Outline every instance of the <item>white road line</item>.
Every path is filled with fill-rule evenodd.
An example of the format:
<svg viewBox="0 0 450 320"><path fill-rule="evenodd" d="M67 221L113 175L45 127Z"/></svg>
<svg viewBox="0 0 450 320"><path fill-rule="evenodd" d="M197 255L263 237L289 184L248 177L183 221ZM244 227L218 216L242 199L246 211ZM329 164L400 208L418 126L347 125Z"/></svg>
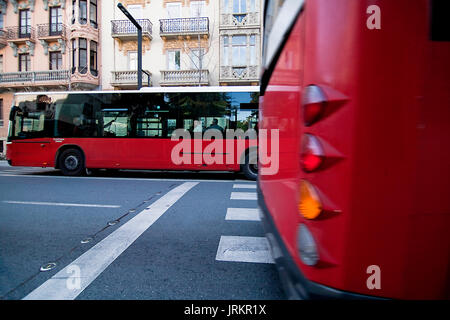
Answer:
<svg viewBox="0 0 450 320"><path fill-rule="evenodd" d="M15 204L34 205L55 206L65 206L84 207L88 207L109 208L119 208L122 206L118 205L110 205L92 204L88 204L68 203L46 202L42 202L22 201L1 201L4 203Z"/></svg>
<svg viewBox="0 0 450 320"><path fill-rule="evenodd" d="M173 189L152 204L100 242L86 252L25 297L24 300L73 300L93 281L123 252L144 232L155 222L175 203L185 194L199 183L186 182Z"/></svg>
<svg viewBox="0 0 450 320"><path fill-rule="evenodd" d="M202 182L225 183L230 183L235 182L232 180L211 180L193 179L171 178L138 178L116 177L90 177L82 176L84 177L68 176L58 176L40 175L32 174L34 175L8 174L1 174L0 172L0 176L7 177L35 178L68 179L72 179L95 180L111 180L134 181L151 181L184 182L198 182L198 183Z"/></svg>
<svg viewBox="0 0 450 320"><path fill-rule="evenodd" d="M256 185L254 184L234 184L233 187L235 189L240 189L238 188L247 189L256 189Z"/></svg>
<svg viewBox="0 0 450 320"><path fill-rule="evenodd" d="M228 208L227 211L225 220L232 220L251 221L260 221L259 211L258 209L248 208Z"/></svg>
<svg viewBox="0 0 450 320"><path fill-rule="evenodd" d="M232 192L231 195L230 199L233 200L257 200L257 196L256 192Z"/></svg>
<svg viewBox="0 0 450 320"><path fill-rule="evenodd" d="M216 257L216 260L221 261L243 262L264 263L274 263L270 253L268 241L265 237L252 237L230 236L221 236L221 237Z"/></svg>

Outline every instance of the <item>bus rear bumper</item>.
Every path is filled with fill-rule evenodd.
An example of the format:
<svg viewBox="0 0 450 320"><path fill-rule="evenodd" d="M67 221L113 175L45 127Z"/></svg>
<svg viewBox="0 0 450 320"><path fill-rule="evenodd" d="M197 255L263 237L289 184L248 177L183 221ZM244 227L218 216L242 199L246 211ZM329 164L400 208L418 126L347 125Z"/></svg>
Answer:
<svg viewBox="0 0 450 320"><path fill-rule="evenodd" d="M292 300L305 299L350 299L361 300L372 299L377 300L381 298L370 296L347 292L328 287L308 280L302 273L295 263L292 257L290 256L286 247L281 239L280 235L276 229L274 222L269 212L265 203L264 198L258 183L258 199L261 219L270 247L271 252L283 287L288 299Z"/></svg>

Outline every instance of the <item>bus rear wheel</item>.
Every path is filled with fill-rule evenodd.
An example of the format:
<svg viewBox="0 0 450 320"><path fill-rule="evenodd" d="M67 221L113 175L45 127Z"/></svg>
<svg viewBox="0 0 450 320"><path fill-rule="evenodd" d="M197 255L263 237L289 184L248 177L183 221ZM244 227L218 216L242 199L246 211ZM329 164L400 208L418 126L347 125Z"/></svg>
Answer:
<svg viewBox="0 0 450 320"><path fill-rule="evenodd" d="M242 167L242 171L244 174L248 179L256 181L258 176L257 152L250 152L250 153L246 155L244 164Z"/></svg>
<svg viewBox="0 0 450 320"><path fill-rule="evenodd" d="M69 176L79 176L85 171L83 154L80 150L76 149L68 149L63 151L59 157L59 167L64 175Z"/></svg>

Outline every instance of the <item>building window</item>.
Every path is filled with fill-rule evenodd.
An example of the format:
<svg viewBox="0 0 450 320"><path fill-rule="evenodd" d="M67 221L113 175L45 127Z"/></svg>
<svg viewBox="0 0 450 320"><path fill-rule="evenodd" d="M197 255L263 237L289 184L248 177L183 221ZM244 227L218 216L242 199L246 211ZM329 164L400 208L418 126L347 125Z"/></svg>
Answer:
<svg viewBox="0 0 450 320"><path fill-rule="evenodd" d="M180 50L175 50L173 51L168 51L167 58L167 64L168 70L180 70L180 54L181 54Z"/></svg>
<svg viewBox="0 0 450 320"><path fill-rule="evenodd" d="M202 61L204 54L204 50L202 49L192 49L190 51L191 69L196 70L204 69L202 68L204 67L200 65L201 60Z"/></svg>
<svg viewBox="0 0 450 320"><path fill-rule="evenodd" d="M250 41L249 45L250 51L250 65L255 66L253 65L257 65L256 58L256 36L254 35L250 35Z"/></svg>
<svg viewBox="0 0 450 320"><path fill-rule="evenodd" d="M62 67L62 56L61 52L50 52L49 57L49 70L60 70Z"/></svg>
<svg viewBox="0 0 450 320"><path fill-rule="evenodd" d="M93 76L97 76L98 74L97 52L97 42L93 41L90 41L90 71Z"/></svg>
<svg viewBox="0 0 450 320"><path fill-rule="evenodd" d="M236 14L243 14L247 13L246 5L246 1L248 0L233 0L233 13Z"/></svg>
<svg viewBox="0 0 450 320"><path fill-rule="evenodd" d="M230 10L230 0L223 0L223 12L226 13L231 13Z"/></svg>
<svg viewBox="0 0 450 320"><path fill-rule="evenodd" d="M256 0L250 0L250 5L249 12L256 12Z"/></svg>
<svg viewBox="0 0 450 320"><path fill-rule="evenodd" d="M181 18L181 2L174 2L172 3L167 3L166 6L168 17L170 19Z"/></svg>
<svg viewBox="0 0 450 320"><path fill-rule="evenodd" d="M224 66L228 66L229 64L229 36L224 36L223 39L223 47L222 64Z"/></svg>
<svg viewBox="0 0 450 320"><path fill-rule="evenodd" d="M79 38L79 44L78 48L79 54L79 62L78 69L81 74L86 74L87 72L87 40L84 38Z"/></svg>
<svg viewBox="0 0 450 320"><path fill-rule="evenodd" d="M19 54L19 72L23 72L30 71L31 69L31 62L30 55L28 54Z"/></svg>
<svg viewBox="0 0 450 320"><path fill-rule="evenodd" d="M90 19L90 23L93 27L97 28L98 24L97 23L97 0L90 0L90 9L89 13Z"/></svg>
<svg viewBox="0 0 450 320"><path fill-rule="evenodd" d="M1 128L4 124L3 118L4 120L3 113L3 99L0 99L0 126ZM0 152L3 152L3 141L0 141L0 148L1 148Z"/></svg>
<svg viewBox="0 0 450 320"><path fill-rule="evenodd" d="M87 0L79 0L79 23L82 24L86 24L87 22Z"/></svg>
<svg viewBox="0 0 450 320"><path fill-rule="evenodd" d="M77 54L78 46L77 48L77 43L76 39L72 39L72 74L75 73L76 68Z"/></svg>
<svg viewBox="0 0 450 320"><path fill-rule="evenodd" d="M142 5L129 5L128 4L127 9L132 16L136 19L142 19L143 17L143 9Z"/></svg>
<svg viewBox="0 0 450 320"><path fill-rule="evenodd" d="M31 35L31 14L29 9L25 9L27 10L20 10L19 13L19 37L22 38L29 38Z"/></svg>
<svg viewBox="0 0 450 320"><path fill-rule="evenodd" d="M3 55L0 55L0 73L3 73Z"/></svg>
<svg viewBox="0 0 450 320"><path fill-rule="evenodd" d="M235 66L246 66L247 64L247 45L246 36L233 36L232 39L232 64Z"/></svg>
<svg viewBox="0 0 450 320"><path fill-rule="evenodd" d="M62 30L62 21L63 23L62 11L61 7L51 7L50 10L50 35L57 35L61 34Z"/></svg>
<svg viewBox="0 0 450 320"><path fill-rule="evenodd" d="M72 16L71 21L73 25L75 22L75 15L76 1L78 0L72 0Z"/></svg>
<svg viewBox="0 0 450 320"><path fill-rule="evenodd" d="M129 51L128 54L128 70L131 70L136 71L137 69L137 52L135 51Z"/></svg>
<svg viewBox="0 0 450 320"><path fill-rule="evenodd" d="M205 1L191 1L190 5L191 17L202 17L206 16L205 11Z"/></svg>

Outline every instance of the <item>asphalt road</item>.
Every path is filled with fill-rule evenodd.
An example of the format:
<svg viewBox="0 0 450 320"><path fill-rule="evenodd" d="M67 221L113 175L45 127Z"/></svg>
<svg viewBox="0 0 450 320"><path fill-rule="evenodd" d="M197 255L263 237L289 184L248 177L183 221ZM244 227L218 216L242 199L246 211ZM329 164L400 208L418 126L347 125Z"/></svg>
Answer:
<svg viewBox="0 0 450 320"><path fill-rule="evenodd" d="M272 300L285 299L277 273L271 259L257 211L256 184L238 174L228 173L155 172L141 171L101 172L95 176L79 177L64 177L58 170L34 168L14 168L0 161L0 299L144 299L171 300L175 299L242 300ZM49 271L41 271L40 267L50 267Z"/></svg>

